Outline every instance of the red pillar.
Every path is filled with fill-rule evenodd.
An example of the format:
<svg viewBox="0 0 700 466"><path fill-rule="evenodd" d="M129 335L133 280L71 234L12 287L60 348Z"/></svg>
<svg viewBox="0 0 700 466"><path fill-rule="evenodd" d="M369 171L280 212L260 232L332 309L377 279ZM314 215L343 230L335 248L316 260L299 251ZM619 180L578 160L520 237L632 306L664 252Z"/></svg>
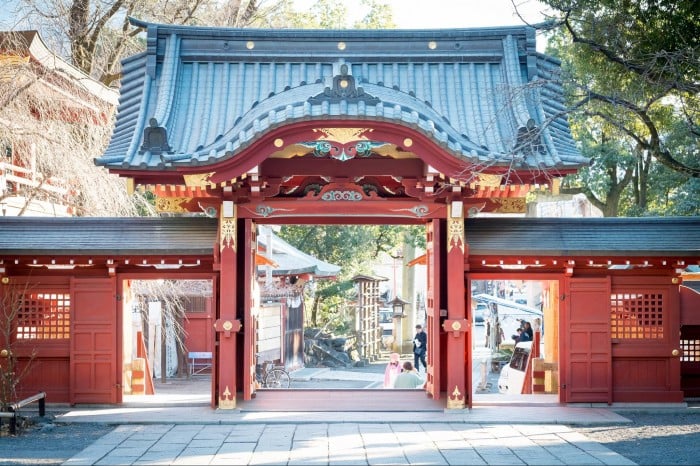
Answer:
<svg viewBox="0 0 700 466"><path fill-rule="evenodd" d="M236 239L237 235L236 228L237 221L235 207L232 201L223 201L220 218L218 236L218 244L220 251L219 258L219 302L218 315L214 325L217 335L218 348L217 355L217 368L218 380L216 385L218 396L218 409L235 409L237 385L236 376L236 336L241 327L241 321L237 318L236 285L237 276L236 263L237 250Z"/></svg>
<svg viewBox="0 0 700 466"><path fill-rule="evenodd" d="M469 326L465 311L465 284L464 271L465 247L463 210L461 205L457 205L453 201L448 208L447 231L447 271L445 279L448 280L447 287L447 319L442 325L447 334L447 380L447 409L464 409L468 400L467 359L467 334Z"/></svg>

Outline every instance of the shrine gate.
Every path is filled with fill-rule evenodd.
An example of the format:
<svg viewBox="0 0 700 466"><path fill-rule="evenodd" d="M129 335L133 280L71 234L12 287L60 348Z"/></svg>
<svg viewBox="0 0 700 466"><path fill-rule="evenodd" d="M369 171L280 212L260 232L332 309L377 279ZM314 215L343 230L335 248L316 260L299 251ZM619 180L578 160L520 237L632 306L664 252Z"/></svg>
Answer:
<svg viewBox="0 0 700 466"><path fill-rule="evenodd" d="M215 284L214 360L212 406L227 410L255 397L255 252L257 224L388 224L425 226L427 242L427 329L430 346L426 394L450 409L470 408L473 403L471 285L474 280L520 279L545 281L558 373L556 392L561 403L682 402L679 337L681 273L700 259L700 222L696 219L542 219L499 216L524 213L527 193L543 188L556 194L562 177L587 164L570 135L558 74L559 62L536 51L534 29L527 27L444 30L270 30L203 28L133 22L147 30L147 50L124 61L120 105L111 144L95 163L128 180L131 188L155 192L159 210L182 218L91 220L104 227L90 254L60 246L65 240L20 249L25 219L0 223L15 234L13 244L0 244L3 279L30 281L71 260L95 266L61 272L73 312L68 359L73 377L64 392L71 402L120 402L117 362L119 278L145 275L135 264L141 260L153 276L211 277ZM91 219L64 219L63 234L79 239ZM30 233L35 239L50 234L47 228ZM48 266L31 274L32 265ZM157 263L174 267L158 271Z"/></svg>

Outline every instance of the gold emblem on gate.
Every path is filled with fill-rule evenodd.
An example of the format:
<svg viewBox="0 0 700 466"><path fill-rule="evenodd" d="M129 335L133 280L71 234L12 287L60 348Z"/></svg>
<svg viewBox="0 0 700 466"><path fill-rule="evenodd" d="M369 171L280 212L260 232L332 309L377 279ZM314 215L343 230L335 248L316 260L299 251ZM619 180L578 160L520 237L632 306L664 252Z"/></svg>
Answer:
<svg viewBox="0 0 700 466"><path fill-rule="evenodd" d="M454 321L451 326L451 328L455 331L459 331L461 328L461 323L458 321Z"/></svg>

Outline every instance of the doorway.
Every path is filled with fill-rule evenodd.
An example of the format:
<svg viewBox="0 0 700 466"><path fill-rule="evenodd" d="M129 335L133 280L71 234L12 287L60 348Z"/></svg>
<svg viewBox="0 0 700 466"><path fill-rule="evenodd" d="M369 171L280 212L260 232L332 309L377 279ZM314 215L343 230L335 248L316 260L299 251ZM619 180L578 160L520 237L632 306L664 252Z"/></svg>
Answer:
<svg viewBox="0 0 700 466"><path fill-rule="evenodd" d="M557 295L559 280L506 279L494 277L470 280L472 320L472 393L475 404L522 403L526 404L559 403L558 385L559 344L558 340L559 314ZM524 329L532 329L532 336Z"/></svg>
<svg viewBox="0 0 700 466"><path fill-rule="evenodd" d="M425 228L420 225L275 225L258 225L257 246L257 277L260 296L258 309L251 313L256 329L255 354L284 366L291 376L290 389L357 390L384 389L384 373L391 353L397 352L403 361L413 361L412 348L413 330L417 323L426 324L425 298L427 277L424 264L410 264L425 251Z"/></svg>
<svg viewBox="0 0 700 466"><path fill-rule="evenodd" d="M121 280L122 297L121 340L120 346L122 401L133 406L174 405L210 405L212 396L213 346L212 330L215 313L215 304L212 278L190 279L163 276L165 278L151 278L141 277Z"/></svg>

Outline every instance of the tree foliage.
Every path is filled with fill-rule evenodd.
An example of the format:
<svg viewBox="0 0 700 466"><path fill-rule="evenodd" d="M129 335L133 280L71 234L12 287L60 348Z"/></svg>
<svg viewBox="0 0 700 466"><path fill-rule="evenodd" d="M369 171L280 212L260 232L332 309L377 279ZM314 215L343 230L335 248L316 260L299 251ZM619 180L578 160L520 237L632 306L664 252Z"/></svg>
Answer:
<svg viewBox="0 0 700 466"><path fill-rule="evenodd" d="M16 323L23 309L25 296L30 290L26 285L14 285L2 284L0 291L0 412L7 411L10 404L18 401L18 389L22 381L29 373L37 353L36 348L24 342L18 341L16 337Z"/></svg>
<svg viewBox="0 0 700 466"><path fill-rule="evenodd" d="M360 9L366 14L350 25L349 8L345 3L326 0L317 0L307 11L296 11L292 0L169 0L162 2L146 0L19 0L21 6L19 24L28 23L41 30L53 50L65 57L70 57L71 63L108 86L118 86L121 59L144 50L143 28L132 25L128 19L132 17L155 23L244 28L249 27L278 28L292 27L307 28L357 28L392 27L391 10L383 0L361 0Z"/></svg>
<svg viewBox="0 0 700 466"><path fill-rule="evenodd" d="M67 206L71 214L78 216L129 216L152 212L149 202L140 196L128 194L124 180L95 166L93 158L104 150L112 130L113 104L99 97L84 84L88 77L69 73L29 60L27 35L7 33L0 36L0 48L4 56L0 64L0 141L4 152L2 161L14 166L5 169L20 178L0 188L0 202L7 203L11 197L19 206L19 215L29 214L27 210L32 203L41 202L46 204Z"/></svg>
<svg viewBox="0 0 700 466"><path fill-rule="evenodd" d="M353 298L354 286L352 278L358 275L372 275L374 267L383 254L394 254L406 241L424 248L425 242L425 233L422 227L382 225L286 225L281 228L279 236L301 251L327 262L341 266L341 271L337 279L320 281L315 290L310 316L311 323L315 326L321 321L326 321L334 314L334 310Z"/></svg>
<svg viewBox="0 0 700 466"><path fill-rule="evenodd" d="M544 2L558 12L555 20L544 27L556 30L551 39L548 52L562 59L565 84L573 113L570 118L574 135L580 142L584 153L592 159L592 166L566 181L571 192L583 192L608 215L661 215L697 212L697 207L689 206L680 193L696 192L696 180L700 175L699 141L700 93L700 3L691 0L634 2L627 0L552 0Z"/></svg>

